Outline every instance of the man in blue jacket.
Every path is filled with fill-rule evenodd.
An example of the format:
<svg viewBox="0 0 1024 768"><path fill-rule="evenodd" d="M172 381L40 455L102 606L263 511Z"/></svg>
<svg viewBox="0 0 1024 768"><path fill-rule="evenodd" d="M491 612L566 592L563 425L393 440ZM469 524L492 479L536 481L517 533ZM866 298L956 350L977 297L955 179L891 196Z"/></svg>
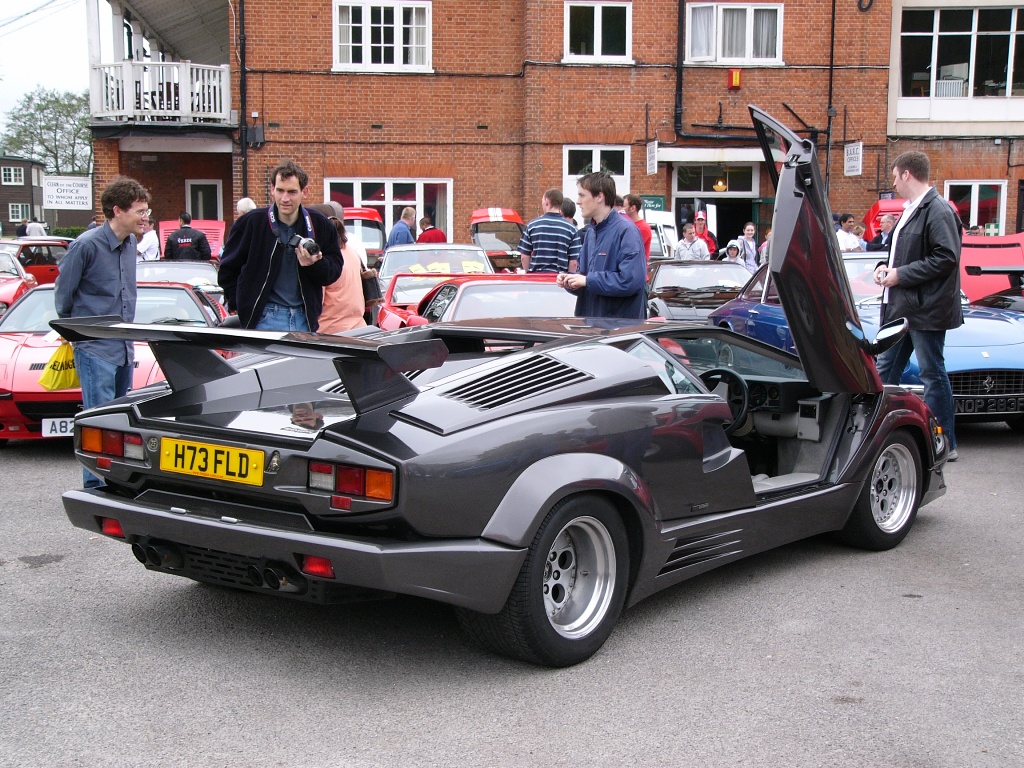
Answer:
<svg viewBox="0 0 1024 768"><path fill-rule="evenodd" d="M582 216L592 222L581 234L582 240L577 273L559 273L556 282L577 296L575 315L579 317L611 317L644 320L646 315L645 298L645 248L638 228L625 216L615 214L613 206L616 195L614 179L608 173L594 172L578 179L578 202Z"/></svg>
<svg viewBox="0 0 1024 768"><path fill-rule="evenodd" d="M325 287L340 278L343 260L338 241L337 230L323 214L306 208L301 204L308 184L308 175L292 161L286 161L273 170L272 206L251 211L238 220L232 228L220 264L217 281L224 289L228 307L237 312L243 329L293 331L317 331ZM313 252L296 243L295 236L314 239L319 247Z"/></svg>

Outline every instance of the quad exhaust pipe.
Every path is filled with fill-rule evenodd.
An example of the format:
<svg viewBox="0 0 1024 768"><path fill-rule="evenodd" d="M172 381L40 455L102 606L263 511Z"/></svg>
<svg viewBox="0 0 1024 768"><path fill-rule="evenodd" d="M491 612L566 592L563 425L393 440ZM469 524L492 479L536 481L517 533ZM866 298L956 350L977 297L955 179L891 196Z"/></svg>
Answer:
<svg viewBox="0 0 1024 768"><path fill-rule="evenodd" d="M300 593L305 591L307 586L306 580L291 567L282 563L269 562L261 569L254 565L247 566L247 576L252 585L258 587L265 587L275 591L290 593Z"/></svg>
<svg viewBox="0 0 1024 768"><path fill-rule="evenodd" d="M132 544L132 553L140 563L151 567L172 570L181 570L184 565L184 557L179 548L171 543L154 540L143 541L141 540Z"/></svg>

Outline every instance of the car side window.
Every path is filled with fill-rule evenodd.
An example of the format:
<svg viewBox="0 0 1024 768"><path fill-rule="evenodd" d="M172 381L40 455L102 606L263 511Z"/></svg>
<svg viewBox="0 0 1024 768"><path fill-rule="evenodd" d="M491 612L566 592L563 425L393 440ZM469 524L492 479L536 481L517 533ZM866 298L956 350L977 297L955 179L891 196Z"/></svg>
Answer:
<svg viewBox="0 0 1024 768"><path fill-rule="evenodd" d="M457 293L457 287L453 285L448 285L440 288L437 293L425 309L423 315L428 321L435 322L439 320Z"/></svg>
<svg viewBox="0 0 1024 768"><path fill-rule="evenodd" d="M764 280L767 272L762 272L755 281L754 281L742 292L742 299L754 302L761 302L762 296L764 289Z"/></svg>
<svg viewBox="0 0 1024 768"><path fill-rule="evenodd" d="M646 342L639 342L627 350L629 354L652 368L660 377L670 393L677 394L695 394L701 391L681 368Z"/></svg>
<svg viewBox="0 0 1024 768"><path fill-rule="evenodd" d="M777 305L781 303L778 295L776 284L774 279L769 278L768 283L767 290L766 290L763 303L766 304Z"/></svg>

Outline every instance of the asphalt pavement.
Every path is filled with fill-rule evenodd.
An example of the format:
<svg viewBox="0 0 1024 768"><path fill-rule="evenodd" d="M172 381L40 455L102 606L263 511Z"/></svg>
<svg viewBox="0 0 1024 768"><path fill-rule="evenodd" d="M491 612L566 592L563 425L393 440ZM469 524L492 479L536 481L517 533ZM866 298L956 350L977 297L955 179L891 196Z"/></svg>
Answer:
<svg viewBox="0 0 1024 768"><path fill-rule="evenodd" d="M902 546L886 553L857 552L820 537L735 563L660 593L628 611L604 648L587 663L563 670L543 669L489 655L460 632L451 609L415 598L324 608L201 585L144 570L123 544L72 527L63 514L59 493L82 482L67 442L12 443L0 451L0 766L887 766L928 768L1024 765L1024 617L1022 464L1024 438L997 424L960 428L960 461L947 469L948 495L924 509Z"/></svg>

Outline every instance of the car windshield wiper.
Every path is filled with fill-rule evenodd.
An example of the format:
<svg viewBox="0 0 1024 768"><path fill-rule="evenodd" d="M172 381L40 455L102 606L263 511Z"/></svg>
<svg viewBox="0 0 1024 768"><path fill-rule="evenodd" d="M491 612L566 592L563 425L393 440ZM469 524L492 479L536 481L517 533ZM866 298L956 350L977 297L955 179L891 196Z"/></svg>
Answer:
<svg viewBox="0 0 1024 768"><path fill-rule="evenodd" d="M176 318L174 317L164 317L150 321L150 324L176 324L199 325L205 325L205 322L201 320Z"/></svg>

